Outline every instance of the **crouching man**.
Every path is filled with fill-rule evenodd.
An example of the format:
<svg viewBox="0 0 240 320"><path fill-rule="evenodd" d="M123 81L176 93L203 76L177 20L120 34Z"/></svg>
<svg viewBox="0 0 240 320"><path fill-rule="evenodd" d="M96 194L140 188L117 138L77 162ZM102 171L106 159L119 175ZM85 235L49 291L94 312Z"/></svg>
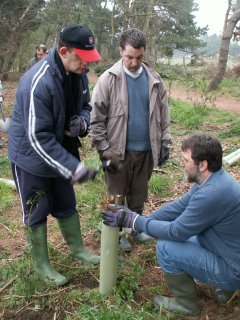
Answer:
<svg viewBox="0 0 240 320"><path fill-rule="evenodd" d="M182 162L188 181L194 183L191 189L180 198L162 207L155 212L145 217L126 209L115 212L109 211L103 211L103 219L105 224L111 226L129 227L138 232L143 232L159 240L156 249L157 259L165 275L168 284L174 296L170 298L159 295L154 298L155 305L162 306L165 310L179 312L192 316L198 316L200 311L197 301L197 296L194 278L215 287L215 298L220 303L226 303L234 297L240 288L240 201L240 184L231 177L222 167L222 148L220 142L215 138L207 134L195 134L182 142Z"/></svg>

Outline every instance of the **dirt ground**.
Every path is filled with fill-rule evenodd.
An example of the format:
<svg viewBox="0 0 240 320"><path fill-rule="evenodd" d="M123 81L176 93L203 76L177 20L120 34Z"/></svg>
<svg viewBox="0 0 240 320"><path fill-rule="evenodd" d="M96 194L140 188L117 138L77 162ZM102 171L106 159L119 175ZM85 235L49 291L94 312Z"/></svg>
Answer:
<svg viewBox="0 0 240 320"><path fill-rule="evenodd" d="M16 230L13 234L0 220L0 231L1 235L0 242L0 252L1 256L6 252L11 254L9 258L13 259L21 256L25 245L25 239L22 228L22 224L20 214L20 204L17 200L14 204L14 211L4 212L0 212L0 216L7 215L9 219L15 219ZM202 311L202 314L199 320L240 320L240 307L239 303L235 301L228 305L220 305L214 302L212 298L212 289L204 287L198 283L197 287L199 299L199 303ZM0 311L4 320L17 319L17 320L54 319L63 320L65 316L61 310L50 310L46 309L38 310L31 309L32 305L21 310L17 313L11 309ZM162 281L165 281L161 269L151 261L144 261L144 267L148 276L141 281L140 286L147 289L149 285ZM6 116L10 116L13 103L15 97L16 87L17 83L9 83L4 84L6 89L4 93L5 97L3 105ZM217 108L240 113L240 102L233 98L225 96L217 99L216 104ZM88 275L87 279L82 279L78 282L70 285L78 285L79 287L96 288L98 284L95 278ZM98 252L100 245L99 241L92 240L92 233L85 236L84 241L89 250L93 252ZM174 99L189 101L189 94L178 88L172 88L171 95ZM136 292L135 299L137 303L151 301L153 297L151 294L142 296L140 291ZM151 197L147 208L151 210L160 206L162 202L158 199ZM0 149L0 156L7 155L7 135L1 134L4 142L4 147ZM140 255L141 251L144 249L143 245L137 245L134 249L131 255L136 257ZM240 173L233 169L232 174L240 181ZM54 238L51 236L49 240L54 243L59 244L59 238ZM183 184L178 191L176 189L176 195L184 190L187 186ZM90 81L97 80L90 74ZM192 97L192 102L199 97ZM63 243L63 250L67 250ZM1 280L0 282L0 290L1 288ZM167 289L165 293L169 293ZM175 157L179 155L173 155Z"/></svg>
<svg viewBox="0 0 240 320"><path fill-rule="evenodd" d="M214 102L214 106L219 109L226 111L230 111L235 113L239 113L240 111L240 100L232 97L230 96L220 96L222 97L217 97L215 101ZM171 89L170 94L173 99L178 99L187 102L192 102L199 103L203 101L203 99L200 94L195 92L190 93L183 89L175 86ZM210 103L209 106L211 106Z"/></svg>

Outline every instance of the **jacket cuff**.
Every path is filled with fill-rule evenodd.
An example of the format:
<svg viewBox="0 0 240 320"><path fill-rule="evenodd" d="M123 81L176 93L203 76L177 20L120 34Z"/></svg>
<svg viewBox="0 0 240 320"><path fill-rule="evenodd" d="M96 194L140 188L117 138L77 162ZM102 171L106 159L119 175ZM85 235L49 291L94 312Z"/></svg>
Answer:
<svg viewBox="0 0 240 320"><path fill-rule="evenodd" d="M108 149L109 148L109 144L108 142L106 146L101 148L102 149L98 149L98 151L104 151Z"/></svg>
<svg viewBox="0 0 240 320"><path fill-rule="evenodd" d="M145 217L138 215L135 219L133 223L133 230L139 232L144 232L146 224L147 219Z"/></svg>

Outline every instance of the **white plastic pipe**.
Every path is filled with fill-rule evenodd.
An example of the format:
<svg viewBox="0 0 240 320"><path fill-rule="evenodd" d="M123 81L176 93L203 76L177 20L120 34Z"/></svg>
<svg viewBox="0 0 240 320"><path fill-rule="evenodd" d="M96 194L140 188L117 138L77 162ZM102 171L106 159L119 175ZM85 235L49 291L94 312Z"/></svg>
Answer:
<svg viewBox="0 0 240 320"><path fill-rule="evenodd" d="M0 131L4 133L8 133L9 132L10 118L5 118L5 122L3 119L0 119Z"/></svg>
<svg viewBox="0 0 240 320"><path fill-rule="evenodd" d="M237 149L237 150L224 157L223 158L223 162L226 164L231 165L236 162L236 161L240 159L240 149Z"/></svg>
<svg viewBox="0 0 240 320"><path fill-rule="evenodd" d="M236 155L240 154L240 149L238 149L228 155L224 157L223 156L223 161L226 161L230 159Z"/></svg>
<svg viewBox="0 0 240 320"><path fill-rule="evenodd" d="M240 153L238 154L237 154L226 161L224 161L225 164L232 165L233 164L240 159Z"/></svg>
<svg viewBox="0 0 240 320"><path fill-rule="evenodd" d="M0 178L0 182L12 188L12 189L16 189L16 186L14 181L9 179Z"/></svg>

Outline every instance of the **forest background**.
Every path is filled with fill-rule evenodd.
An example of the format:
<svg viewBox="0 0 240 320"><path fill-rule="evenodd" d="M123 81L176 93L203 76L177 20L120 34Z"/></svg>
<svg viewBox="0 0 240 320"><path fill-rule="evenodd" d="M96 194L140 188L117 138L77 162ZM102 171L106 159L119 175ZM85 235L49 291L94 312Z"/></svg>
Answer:
<svg viewBox="0 0 240 320"><path fill-rule="evenodd" d="M183 63L187 62L196 63L199 58L217 59L216 55L219 51L222 35L208 34L208 27L197 27L196 17L199 7L196 1L190 0L146 0L142 1L110 0L103 1L95 0L1 0L0 5L0 74L8 74L12 72L21 74L25 69L27 61L34 55L36 44L43 43L50 49L56 45L59 32L64 25L73 22L88 26L94 33L96 39L97 47L103 58L102 62L98 64L97 70L101 71L119 57L118 48L118 40L120 32L124 29L131 27L137 27L145 32L147 39L147 45L146 60L152 63L161 63L166 57L169 61ZM228 54L232 57L237 57L240 52L240 48L237 42L231 41ZM229 4L229 15L233 14L239 7L239 1L231 0ZM233 37L233 32L238 30L238 17L230 38L238 41L238 37Z"/></svg>

